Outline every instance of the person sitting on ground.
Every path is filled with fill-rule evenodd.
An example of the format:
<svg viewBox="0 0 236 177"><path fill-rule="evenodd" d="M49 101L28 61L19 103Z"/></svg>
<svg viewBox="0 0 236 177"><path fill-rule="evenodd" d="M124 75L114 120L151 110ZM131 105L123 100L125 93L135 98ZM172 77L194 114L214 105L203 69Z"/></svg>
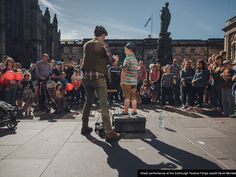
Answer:
<svg viewBox="0 0 236 177"><path fill-rule="evenodd" d="M35 91L33 83L31 80L31 76L29 72L25 72L24 75L23 81L21 82L22 86L22 97L25 104L24 106L25 112L25 116L28 115L32 115L32 105Z"/></svg>
<svg viewBox="0 0 236 177"><path fill-rule="evenodd" d="M151 94L150 85L151 85L148 79L145 79L143 82L143 84L140 89L140 93L142 102L142 104L149 104L151 101L152 96Z"/></svg>
<svg viewBox="0 0 236 177"><path fill-rule="evenodd" d="M59 82L56 84L54 95L54 96L56 103L57 104L59 109L58 111L59 113L63 111L65 106L65 100L63 88L62 84Z"/></svg>

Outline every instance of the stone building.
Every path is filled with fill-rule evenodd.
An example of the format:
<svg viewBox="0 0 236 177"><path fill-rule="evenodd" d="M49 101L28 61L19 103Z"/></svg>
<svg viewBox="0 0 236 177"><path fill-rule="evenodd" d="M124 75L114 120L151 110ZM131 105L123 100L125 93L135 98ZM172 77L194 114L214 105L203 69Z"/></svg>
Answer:
<svg viewBox="0 0 236 177"><path fill-rule="evenodd" d="M191 58L194 62L198 59L202 59L206 60L213 54L220 53L224 48L224 39L209 39L207 40L172 40L172 57L178 59L179 63L185 58ZM157 50L158 38L148 38L146 39L131 39L133 40L125 39L109 39L105 41L109 44L112 54L118 54L121 59L121 64L125 56L124 51L124 47L127 42L131 41L135 42L137 46L137 50L136 55L139 60L143 60L148 65L156 61L157 57ZM82 58L83 54L83 45L90 39L86 39L82 40L61 40L61 58L65 61L69 59L72 59L77 62L78 60Z"/></svg>
<svg viewBox="0 0 236 177"><path fill-rule="evenodd" d="M56 13L51 23L51 17L48 7L43 15L40 9L38 0L1 0L0 3L0 58L4 55L8 55L12 57L17 61L19 61L24 65L28 65L30 61L35 61L41 57L42 53L48 53L52 57L56 58L60 56L60 31L58 31L58 22Z"/></svg>
<svg viewBox="0 0 236 177"><path fill-rule="evenodd" d="M232 60L235 64L236 62L236 16L233 17L226 21L225 26L226 27L222 30L225 32L224 37L225 41L224 39L224 49L226 52L226 58Z"/></svg>

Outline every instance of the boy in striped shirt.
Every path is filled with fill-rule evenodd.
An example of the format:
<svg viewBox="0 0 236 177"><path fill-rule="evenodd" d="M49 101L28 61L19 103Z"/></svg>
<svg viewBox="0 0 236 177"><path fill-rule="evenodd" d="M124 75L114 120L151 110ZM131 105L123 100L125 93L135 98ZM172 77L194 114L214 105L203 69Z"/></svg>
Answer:
<svg viewBox="0 0 236 177"><path fill-rule="evenodd" d="M125 47L125 50L126 58L125 58L122 70L121 79L121 86L123 90L124 102L124 109L122 114L125 115L129 115L128 111L129 109L130 103L131 101L132 107L132 111L131 115L137 115L136 106L137 108L137 99L136 94L137 90L138 64L137 60L135 56L136 46L133 42L129 42Z"/></svg>

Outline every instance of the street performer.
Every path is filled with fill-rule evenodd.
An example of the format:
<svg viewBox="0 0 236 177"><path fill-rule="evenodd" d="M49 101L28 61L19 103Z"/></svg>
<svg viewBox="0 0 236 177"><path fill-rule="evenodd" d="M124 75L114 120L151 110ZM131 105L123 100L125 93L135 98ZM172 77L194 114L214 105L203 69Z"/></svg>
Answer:
<svg viewBox="0 0 236 177"><path fill-rule="evenodd" d="M115 65L119 60L119 56L112 56L108 45L104 42L105 38L108 34L106 30L103 26L96 26L94 33L95 38L87 42L84 46L84 57L83 55L84 61L82 66L83 76L82 82L85 88L86 92L86 101L83 108L82 122L82 126L81 133L83 135L89 134L94 130L88 126L90 112L95 91L98 95L98 98L100 102L101 109L102 119L106 132L106 141L111 141L119 138L120 134L119 134L112 130L112 128L109 114L109 110L107 88L107 84L106 79L108 79L108 71L107 64L111 64Z"/></svg>

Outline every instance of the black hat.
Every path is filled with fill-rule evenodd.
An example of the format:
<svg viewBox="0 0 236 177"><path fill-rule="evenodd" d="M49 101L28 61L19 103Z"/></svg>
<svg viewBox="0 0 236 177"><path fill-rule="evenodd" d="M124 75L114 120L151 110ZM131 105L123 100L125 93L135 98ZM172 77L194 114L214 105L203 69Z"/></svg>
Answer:
<svg viewBox="0 0 236 177"><path fill-rule="evenodd" d="M106 30L103 26L98 26L98 24L95 28L94 33L95 37L98 37L104 34L107 36L108 34Z"/></svg>
<svg viewBox="0 0 236 177"><path fill-rule="evenodd" d="M135 52L137 48L135 43L133 42L128 42L125 47L126 48L127 48L133 51L134 52Z"/></svg>

